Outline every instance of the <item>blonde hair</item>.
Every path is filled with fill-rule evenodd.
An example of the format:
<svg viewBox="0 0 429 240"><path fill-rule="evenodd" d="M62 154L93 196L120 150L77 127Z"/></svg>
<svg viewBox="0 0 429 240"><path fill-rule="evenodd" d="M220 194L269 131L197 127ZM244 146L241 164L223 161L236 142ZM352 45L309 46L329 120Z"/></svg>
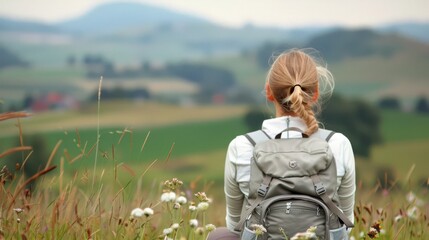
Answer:
<svg viewBox="0 0 429 240"><path fill-rule="evenodd" d="M327 96L329 97L332 93L334 85L333 77L328 69L318 62L317 58L302 50L293 49L279 55L273 63L267 75L267 82L272 92L274 98L283 108L284 114L293 114L303 119L307 126L306 134L310 135L317 131L319 127L316 115L320 110L320 101Z"/></svg>

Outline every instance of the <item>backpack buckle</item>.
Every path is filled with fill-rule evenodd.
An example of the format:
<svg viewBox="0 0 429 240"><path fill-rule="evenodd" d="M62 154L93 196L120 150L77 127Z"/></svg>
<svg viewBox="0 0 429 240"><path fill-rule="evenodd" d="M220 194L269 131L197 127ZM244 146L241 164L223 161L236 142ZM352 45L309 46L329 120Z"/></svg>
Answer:
<svg viewBox="0 0 429 240"><path fill-rule="evenodd" d="M316 193L319 195L321 195L327 192L326 191L326 190L324 186L323 187L323 183L319 182L321 183L317 183L314 185Z"/></svg>
<svg viewBox="0 0 429 240"><path fill-rule="evenodd" d="M262 197L265 197L266 194L268 189L268 185L262 183L259 188L258 191L258 195Z"/></svg>

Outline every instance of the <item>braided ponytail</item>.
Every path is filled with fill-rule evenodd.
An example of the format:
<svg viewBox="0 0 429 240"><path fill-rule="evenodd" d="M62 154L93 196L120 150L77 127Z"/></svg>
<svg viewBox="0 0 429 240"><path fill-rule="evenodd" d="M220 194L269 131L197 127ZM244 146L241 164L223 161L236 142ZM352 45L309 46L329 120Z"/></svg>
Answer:
<svg viewBox="0 0 429 240"><path fill-rule="evenodd" d="M327 69L317 65L314 59L302 51L296 49L281 54L274 62L267 76L267 81L275 99L282 107L285 115L294 115L299 117L306 123L307 127L306 135L310 135L317 131L319 127L315 112L312 108L316 107L320 108L317 101L319 98L319 87L322 83L319 84L319 81L327 81L324 87L328 86L333 87L332 75Z"/></svg>

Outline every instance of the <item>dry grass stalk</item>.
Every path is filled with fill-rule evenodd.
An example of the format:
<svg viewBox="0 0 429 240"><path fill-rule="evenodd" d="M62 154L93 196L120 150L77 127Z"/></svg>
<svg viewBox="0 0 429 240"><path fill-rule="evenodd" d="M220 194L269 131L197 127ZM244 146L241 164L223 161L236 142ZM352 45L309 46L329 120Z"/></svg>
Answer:
<svg viewBox="0 0 429 240"><path fill-rule="evenodd" d="M45 169L37 173L28 179L22 184L18 187L10 202L10 204L8 208L8 212L9 211L12 209L13 205L15 202L16 198L18 195L28 184L47 173L55 169L56 167L57 166L52 166L50 167Z"/></svg>
<svg viewBox="0 0 429 240"><path fill-rule="evenodd" d="M6 113L0 113L0 121L4 121L9 119L20 118L31 116L31 114L24 112L8 112Z"/></svg>
<svg viewBox="0 0 429 240"><path fill-rule="evenodd" d="M7 150L0 154L0 159L8 155L12 154L16 152L26 151L28 150L32 150L32 147L30 146L20 146L18 147L14 147Z"/></svg>

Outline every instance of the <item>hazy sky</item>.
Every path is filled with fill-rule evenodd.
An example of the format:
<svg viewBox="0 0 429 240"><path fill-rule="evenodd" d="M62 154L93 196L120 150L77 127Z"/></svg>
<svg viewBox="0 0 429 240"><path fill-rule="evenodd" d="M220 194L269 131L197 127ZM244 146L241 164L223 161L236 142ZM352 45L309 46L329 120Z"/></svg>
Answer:
<svg viewBox="0 0 429 240"><path fill-rule="evenodd" d="M397 21L424 21L429 22L429 0L136 0L133 2L140 2L164 7L181 12L199 16L220 24L231 26L240 26L247 23L264 26L292 27L318 25L343 25L353 27L376 25ZM55 22L79 16L99 4L112 1L110 0L0 0L0 16L18 19L35 20L46 22Z"/></svg>

